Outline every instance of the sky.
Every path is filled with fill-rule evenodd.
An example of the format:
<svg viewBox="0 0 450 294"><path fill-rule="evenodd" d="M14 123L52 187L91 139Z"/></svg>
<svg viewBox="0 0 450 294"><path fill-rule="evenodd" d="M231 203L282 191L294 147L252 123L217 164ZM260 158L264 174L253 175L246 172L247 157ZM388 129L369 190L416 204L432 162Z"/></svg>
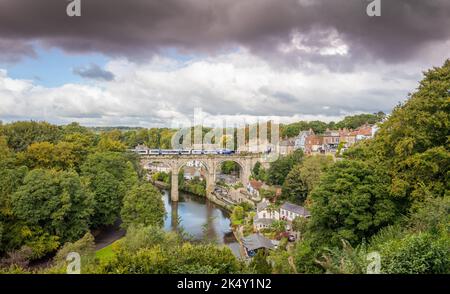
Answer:
<svg viewBox="0 0 450 294"><path fill-rule="evenodd" d="M434 66L441 66L450 55L450 0L381 0L381 16L368 17L366 7L373 0L238 0L81 0L81 17L68 17L66 7L70 1L56 0L0 0L0 120L7 122L22 120L45 120L59 125L75 121L88 126L126 126L159 127L190 123L199 107L209 124L240 124L270 119L286 122L305 120L337 121L348 115L383 111L387 113L416 89L424 71Z"/></svg>

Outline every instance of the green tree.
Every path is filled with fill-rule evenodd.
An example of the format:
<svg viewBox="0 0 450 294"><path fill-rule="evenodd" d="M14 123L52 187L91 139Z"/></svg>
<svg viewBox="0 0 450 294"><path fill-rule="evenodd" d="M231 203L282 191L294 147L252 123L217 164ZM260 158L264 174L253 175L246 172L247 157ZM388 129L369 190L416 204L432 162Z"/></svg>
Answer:
<svg viewBox="0 0 450 294"><path fill-rule="evenodd" d="M287 222L283 220L275 220L271 225L271 229L277 233L282 233L286 231L286 228Z"/></svg>
<svg viewBox="0 0 450 294"><path fill-rule="evenodd" d="M268 261L267 259L267 255L268 255L265 251L265 250L260 249L253 258L250 263L249 266L255 273L260 274L271 274L272 272L272 267Z"/></svg>
<svg viewBox="0 0 450 294"><path fill-rule="evenodd" d="M422 202L427 197L437 197L442 196L450 190L448 167L450 163L450 155L448 137L448 131L450 127L449 88L450 90L450 60L446 60L444 66L427 71L416 92L412 94L406 102L397 106L387 120L382 124L373 144L372 149L376 158L388 171L392 179L391 192L394 196L404 199L412 205L417 202Z"/></svg>
<svg viewBox="0 0 450 294"><path fill-rule="evenodd" d="M114 223L119 216L122 205L123 196L124 198L126 191L124 183L115 178L111 173L101 170L98 174L91 178L90 184L90 188L93 193L95 201L93 206L94 212L91 221L93 227L98 227L104 225L110 225Z"/></svg>
<svg viewBox="0 0 450 294"><path fill-rule="evenodd" d="M271 163L271 165L268 171L268 180L270 184L277 185L282 185L286 178L289 173L295 165L300 163L303 159L303 152L300 150L296 150L295 152L289 155L281 157L275 161Z"/></svg>
<svg viewBox="0 0 450 294"><path fill-rule="evenodd" d="M126 146L122 142L118 140L114 140L109 137L103 137L99 142L96 148L98 152L122 152L126 151Z"/></svg>
<svg viewBox="0 0 450 294"><path fill-rule="evenodd" d="M226 161L222 163L221 168L221 172L224 174L231 174L234 172L239 172L240 166L236 163L233 161Z"/></svg>
<svg viewBox="0 0 450 294"><path fill-rule="evenodd" d="M76 240L88 231L90 219L93 204L92 197L87 188L75 172L60 172L49 170L37 169L30 172L25 176L24 183L12 196L13 204L13 211L17 218L28 225L41 227L51 235L59 236L62 242Z"/></svg>
<svg viewBox="0 0 450 294"><path fill-rule="evenodd" d="M291 202L296 203L302 205L306 199L308 195L308 189L306 185L302 180L302 172L301 174L302 167L299 163L298 165L294 166L287 176L283 184L282 190L282 194L283 198Z"/></svg>
<svg viewBox="0 0 450 294"><path fill-rule="evenodd" d="M304 203L308 196L319 181L322 174L325 171L333 164L333 160L331 156L324 156L318 155L308 157L300 164L296 165L289 173L283 185L283 198L291 202L302 205Z"/></svg>
<svg viewBox="0 0 450 294"><path fill-rule="evenodd" d="M128 231L126 237L120 242L116 257L101 267L101 272L105 273L150 274L196 274L202 273L217 274L229 274L241 272L241 265L234 256L231 250L225 246L219 246L212 244L192 244L184 241L173 232L168 233L159 228L153 227L131 226Z"/></svg>
<svg viewBox="0 0 450 294"><path fill-rule="evenodd" d="M231 221L233 225L241 225L243 222L245 216L245 212L243 207L239 205L235 206L234 207L231 216Z"/></svg>
<svg viewBox="0 0 450 294"><path fill-rule="evenodd" d="M365 124L375 124L379 122L384 119L386 115L382 112L380 110L380 112L372 114L362 114L350 116L347 116L341 121L336 124L336 128L356 129L364 125Z"/></svg>
<svg viewBox="0 0 450 294"><path fill-rule="evenodd" d="M312 216L310 222L310 230L315 237L317 244L328 244L339 246L341 239L349 241L352 245L358 243L364 238L368 238L374 234L381 228L392 223L395 219L397 211L396 203L390 198L388 193L389 179L384 170L363 162L343 160L337 163L322 177L320 182L313 191L311 195L312 205Z"/></svg>
<svg viewBox="0 0 450 294"><path fill-rule="evenodd" d="M392 240L383 244L380 249L382 257L382 272L386 273L401 274L446 274L450 273L450 239L448 235L437 239L433 235L426 233L417 233L415 234L410 234L399 240Z"/></svg>
<svg viewBox="0 0 450 294"><path fill-rule="evenodd" d="M40 142L45 142L56 143L60 139L61 135L61 131L58 127L45 122L25 121L20 122L16 122L9 124L3 126L3 133L7 138L9 147L16 151L24 151L27 147L33 143Z"/></svg>
<svg viewBox="0 0 450 294"><path fill-rule="evenodd" d="M123 201L123 206L121 212L121 217L123 222L122 226L126 228L133 224L138 224L160 226L164 225L165 210L160 191L149 183L143 183L135 186L127 193Z"/></svg>

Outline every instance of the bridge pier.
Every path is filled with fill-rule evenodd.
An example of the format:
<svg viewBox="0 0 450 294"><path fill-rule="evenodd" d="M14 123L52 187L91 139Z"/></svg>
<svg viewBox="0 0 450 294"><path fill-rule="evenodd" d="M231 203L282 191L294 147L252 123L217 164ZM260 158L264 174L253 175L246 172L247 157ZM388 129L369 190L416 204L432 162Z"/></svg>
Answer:
<svg viewBox="0 0 450 294"><path fill-rule="evenodd" d="M178 202L179 200L178 182L178 173L176 173L172 172L171 179L171 201L174 202Z"/></svg>

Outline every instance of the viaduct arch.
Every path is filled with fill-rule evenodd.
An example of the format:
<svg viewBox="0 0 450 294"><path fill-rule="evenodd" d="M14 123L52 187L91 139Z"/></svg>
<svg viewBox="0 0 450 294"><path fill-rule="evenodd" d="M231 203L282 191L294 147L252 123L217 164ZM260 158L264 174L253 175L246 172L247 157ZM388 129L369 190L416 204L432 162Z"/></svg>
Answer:
<svg viewBox="0 0 450 294"><path fill-rule="evenodd" d="M241 168L240 173L241 180L243 185L247 186L251 172L256 162L261 161L261 157L257 155L145 155L141 157L141 165L146 166L151 163L161 163L169 167L172 173L171 180L171 200L175 202L179 201L178 182L178 175L182 167L186 165L188 162L195 161L201 162L205 167L207 171L206 178L207 189L206 187L207 198L211 197L214 190L216 179L216 171L224 161L232 161L238 164Z"/></svg>

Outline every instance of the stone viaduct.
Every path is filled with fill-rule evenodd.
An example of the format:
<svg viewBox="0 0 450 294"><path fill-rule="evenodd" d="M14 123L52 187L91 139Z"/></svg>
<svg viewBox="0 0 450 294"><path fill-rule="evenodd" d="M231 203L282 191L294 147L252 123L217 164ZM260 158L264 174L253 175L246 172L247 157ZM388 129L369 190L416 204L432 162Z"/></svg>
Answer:
<svg viewBox="0 0 450 294"><path fill-rule="evenodd" d="M188 162L195 161L201 162L206 169L207 173L206 175L207 197L210 197L212 192L214 191L216 179L216 174L222 163L226 161L232 161L236 163L240 166L240 179L243 185L247 186L254 165L259 161L264 165L265 165L260 155L256 154L249 155L145 155L141 156L141 165L145 167L153 163L160 163L170 168L172 176L171 177L171 200L175 202L179 200L178 185L178 175L180 171Z"/></svg>

